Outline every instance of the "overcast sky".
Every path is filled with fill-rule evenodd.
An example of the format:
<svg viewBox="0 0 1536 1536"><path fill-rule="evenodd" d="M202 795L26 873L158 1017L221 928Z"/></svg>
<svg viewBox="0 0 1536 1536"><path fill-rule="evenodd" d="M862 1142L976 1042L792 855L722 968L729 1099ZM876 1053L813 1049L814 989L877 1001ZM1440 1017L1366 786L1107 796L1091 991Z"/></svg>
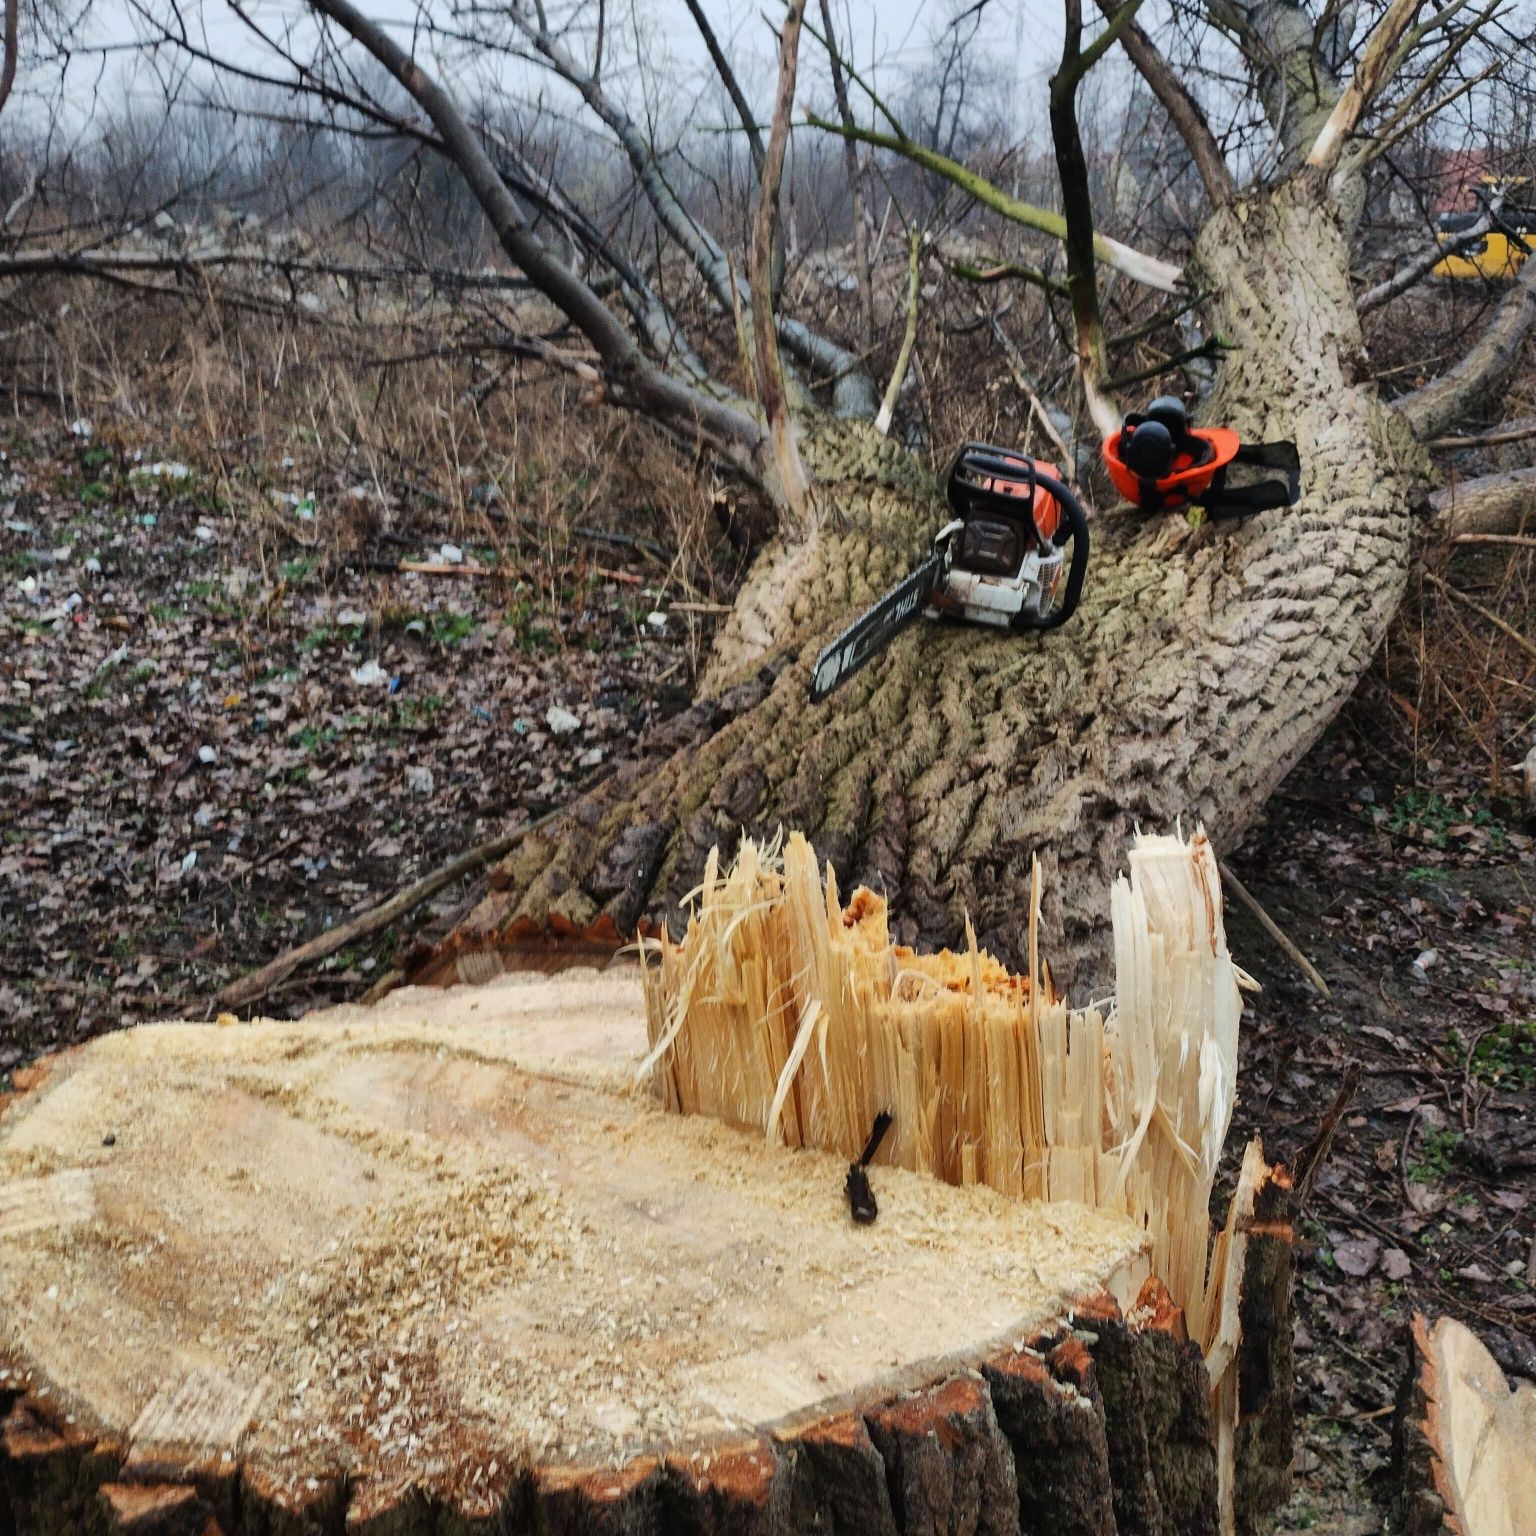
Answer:
<svg viewBox="0 0 1536 1536"><path fill-rule="evenodd" d="M146 100L158 99L167 72L190 67L166 54L151 63L133 57L126 46L154 32L145 16L172 17L172 0L91 0L82 32L88 48L74 52L62 94L75 127L81 126L117 106L127 91ZM674 105L700 93L709 101L717 93L705 48L682 0L633 0L609 7L608 71L630 91L678 92ZM934 59L946 27L956 15L975 8L966 0L833 0L841 46L886 89ZM1061 44L1060 0L988 0L964 26L975 31L971 54L1014 85L1020 123L1039 120L1045 84ZM777 15L779 0L704 0L705 9L726 47L750 97L768 107L774 75L773 37L764 15ZM275 63L225 0L189 0L177 7L194 42L223 58L269 71ZM304 0L257 0L243 9L264 30L301 39L312 29ZM809 37L802 51L802 103L826 96L825 59ZM417 15L414 0L364 0L370 13L392 24L404 41ZM451 83L467 84L465 52L439 44L428 50ZM32 71L29 94L37 109L60 98L57 70ZM505 63L495 66L503 86L522 94L549 83L529 73L513 79ZM428 13L441 22L451 19L451 0L426 0ZM820 28L819 5L813 0L807 16Z"/></svg>

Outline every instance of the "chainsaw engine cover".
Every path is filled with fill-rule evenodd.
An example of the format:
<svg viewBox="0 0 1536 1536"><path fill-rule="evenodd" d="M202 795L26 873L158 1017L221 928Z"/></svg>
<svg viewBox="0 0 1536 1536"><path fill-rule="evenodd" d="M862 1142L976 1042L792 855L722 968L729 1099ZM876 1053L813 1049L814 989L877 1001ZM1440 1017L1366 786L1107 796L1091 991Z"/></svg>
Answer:
<svg viewBox="0 0 1536 1536"><path fill-rule="evenodd" d="M1033 627L1052 612L1067 559L1055 541L1065 533L1061 503L1039 478L1042 473L1059 483L1059 469L1015 452L975 443L964 446L948 478L947 497L957 517L948 542L948 564L928 606L929 615L951 617L994 627L1013 628L1026 621Z"/></svg>

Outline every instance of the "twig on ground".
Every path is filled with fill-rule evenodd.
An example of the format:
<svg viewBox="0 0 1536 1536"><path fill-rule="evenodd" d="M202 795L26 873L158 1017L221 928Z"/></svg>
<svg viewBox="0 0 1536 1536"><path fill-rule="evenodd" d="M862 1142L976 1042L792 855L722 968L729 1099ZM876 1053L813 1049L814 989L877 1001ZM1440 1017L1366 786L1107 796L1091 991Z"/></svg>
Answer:
<svg viewBox="0 0 1536 1536"><path fill-rule="evenodd" d="M402 573L420 574L436 576L475 577L503 577L517 574L502 568L474 563L455 563L401 560L393 568Z"/></svg>
<svg viewBox="0 0 1536 1536"><path fill-rule="evenodd" d="M1424 579L1470 609L1496 628L1535 660L1536 658L1536 645L1507 622L1460 590L1432 572L1424 571Z"/></svg>
<svg viewBox="0 0 1536 1536"><path fill-rule="evenodd" d="M1219 866L1222 877L1242 903L1247 907L1265 930L1280 946L1296 965L1316 991L1326 1000L1331 1000L1331 990L1313 965L1249 892L1227 864L1223 860Z"/></svg>
<svg viewBox="0 0 1536 1536"><path fill-rule="evenodd" d="M449 861L382 903L278 956L260 969L229 984L215 996L213 1007L229 1011L258 1002L300 967L326 957L353 942L391 925L454 881L505 855L528 835L553 821L563 811L562 807L482 843Z"/></svg>
<svg viewBox="0 0 1536 1536"><path fill-rule="evenodd" d="M1319 1173L1328 1156L1339 1125L1358 1087L1363 1072L1360 1062L1352 1061L1347 1065L1333 1104L1325 1115L1312 1139L1295 1158L1292 1167L1293 1193L1293 1219L1298 1218L1305 1208Z"/></svg>
<svg viewBox="0 0 1536 1536"><path fill-rule="evenodd" d="M1536 537L1485 533L1454 534L1451 543L1458 545L1476 545L1480 544L1497 545L1536 549Z"/></svg>
<svg viewBox="0 0 1536 1536"><path fill-rule="evenodd" d="M1480 434L1450 435L1430 439L1426 446L1431 449L1451 449L1478 448L1519 442L1536 436L1536 420L1528 420Z"/></svg>

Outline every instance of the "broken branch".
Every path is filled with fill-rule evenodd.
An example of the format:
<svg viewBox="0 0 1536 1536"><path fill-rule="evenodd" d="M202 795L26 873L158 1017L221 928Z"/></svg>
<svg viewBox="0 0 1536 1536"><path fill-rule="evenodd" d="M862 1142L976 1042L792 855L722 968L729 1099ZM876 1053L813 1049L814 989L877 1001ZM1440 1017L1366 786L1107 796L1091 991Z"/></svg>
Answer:
<svg viewBox="0 0 1536 1536"><path fill-rule="evenodd" d="M897 402L909 367L918 329L918 305L920 285L920 261L922 232L915 226L910 233L909 277L904 334L893 372L874 423L875 429L882 435L888 434Z"/></svg>
<svg viewBox="0 0 1536 1536"><path fill-rule="evenodd" d="M556 810L467 850L382 903L288 951L256 971L229 984L214 997L214 1008L230 1010L255 1004L299 968L326 957L360 939L382 930L417 908L443 888L501 858L525 837L548 824L563 812Z"/></svg>

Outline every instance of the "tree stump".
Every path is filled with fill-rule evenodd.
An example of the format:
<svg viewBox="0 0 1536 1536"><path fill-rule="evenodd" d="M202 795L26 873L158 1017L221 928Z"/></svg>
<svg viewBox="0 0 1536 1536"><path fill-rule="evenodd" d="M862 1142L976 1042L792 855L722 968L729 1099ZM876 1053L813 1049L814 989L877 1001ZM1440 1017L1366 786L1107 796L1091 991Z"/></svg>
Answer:
<svg viewBox="0 0 1536 1536"><path fill-rule="evenodd" d="M1215 1528L1216 1485L1205 1368L1149 1268L1144 1234L1122 1218L1065 1204L1030 1204L883 1166L871 1171L881 1211L873 1226L849 1220L842 1161L698 1118L666 1114L634 1081L645 1038L638 976L616 969L512 980L471 991L399 992L377 1008L241 1026L159 1025L108 1036L23 1074L0 1120L0 1532L497 1531L1179 1533Z"/></svg>

